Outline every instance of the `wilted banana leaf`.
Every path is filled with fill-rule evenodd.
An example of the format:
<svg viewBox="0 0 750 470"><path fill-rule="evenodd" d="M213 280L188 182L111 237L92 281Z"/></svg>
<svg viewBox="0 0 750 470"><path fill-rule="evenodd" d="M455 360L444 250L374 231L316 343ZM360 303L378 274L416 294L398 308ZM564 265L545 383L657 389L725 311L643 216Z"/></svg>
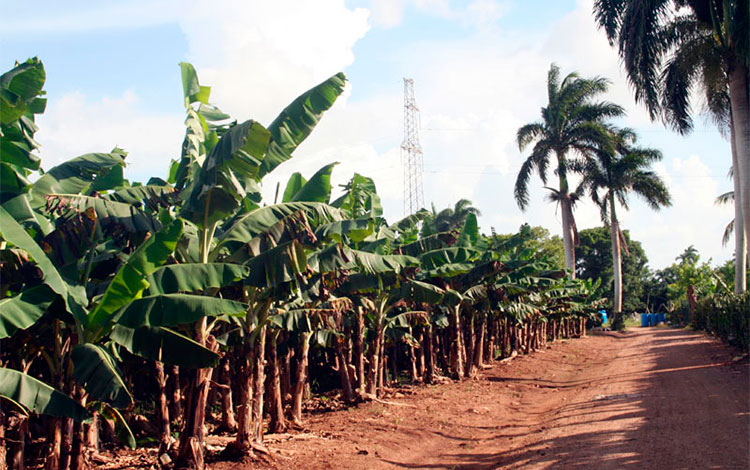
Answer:
<svg viewBox="0 0 750 470"><path fill-rule="evenodd" d="M0 339L10 337L18 330L23 330L31 326L44 315L47 309L57 297L55 293L46 285L41 285L24 290L21 294L0 300Z"/></svg>
<svg viewBox="0 0 750 470"><path fill-rule="evenodd" d="M253 196L257 203L260 199L259 170L268 146L270 134L262 125L252 120L248 120L229 129L212 149L204 161L200 171L195 177L190 194L182 210L181 215L203 229L209 228L214 224L230 216L239 208L241 203L246 196Z"/></svg>
<svg viewBox="0 0 750 470"><path fill-rule="evenodd" d="M109 336L114 342L124 347L132 353L141 357L162 362L166 364L189 368L198 368L215 367L219 359L219 355L201 345L188 337L166 328L145 326L136 328L130 328L120 325L115 325Z"/></svg>
<svg viewBox="0 0 750 470"><path fill-rule="evenodd" d="M106 350L95 344L88 343L76 345L73 349L71 357L74 365L74 375L78 383L82 385L91 398L108 403L118 408L125 408L133 403L133 399L124 382L121 374L113 358Z"/></svg>
<svg viewBox="0 0 750 470"><path fill-rule="evenodd" d="M43 272L43 282L62 297L66 305L67 310L74 315L81 321L85 321L86 315L84 308L88 302L84 287L77 285L71 285L64 280L55 266L41 248L4 208L0 206L0 235L3 239L28 252Z"/></svg>
<svg viewBox="0 0 750 470"><path fill-rule="evenodd" d="M145 297L134 300L118 312L112 319L115 323L131 328L137 328L143 326L162 326L167 327L194 322L204 317L214 317L222 315L243 316L248 309L248 305L236 301L198 295L180 294L161 294Z"/></svg>
<svg viewBox="0 0 750 470"><path fill-rule="evenodd" d="M116 166L124 167L126 153L119 149L115 149L110 153L93 153L80 156L67 161L50 169L34 183L31 189L31 205L35 208L45 205L47 194L76 194L88 195L97 179L106 175ZM100 190L109 188L97 188Z"/></svg>
<svg viewBox="0 0 750 470"><path fill-rule="evenodd" d="M48 197L48 209L52 212L56 211L68 214L70 210L79 211L94 210L103 227L113 232L122 231L129 233L142 232L156 232L162 228L162 224L155 216L140 209L132 204L110 200L105 198L71 194L53 194Z"/></svg>
<svg viewBox="0 0 750 470"><path fill-rule="evenodd" d="M139 208L145 207L150 210L155 211L160 207L169 207L175 205L179 199L179 195L172 186L164 185L151 185L136 186L122 189L100 196L104 199L112 201L134 205Z"/></svg>
<svg viewBox="0 0 750 470"><path fill-rule="evenodd" d="M165 262L174 251L178 241L182 235L183 225L181 220L177 219L164 229L142 243L130 256L127 263L121 267L110 283L101 300L88 317L88 325L92 328L103 327L115 313L134 299L138 298L149 285L146 278Z"/></svg>
<svg viewBox="0 0 750 470"><path fill-rule="evenodd" d="M32 412L45 415L71 418L81 421L87 418L89 414L85 408L65 394L42 382L30 376L15 370L0 367L0 396L6 397L21 405Z"/></svg>
<svg viewBox="0 0 750 470"><path fill-rule="evenodd" d="M343 91L346 79L344 73L338 73L299 96L279 114L275 120L268 126L271 136L265 158L261 165L259 178L263 177L292 156L292 152L308 137L318 123L324 112L331 108L338 97Z"/></svg>
<svg viewBox="0 0 750 470"><path fill-rule="evenodd" d="M149 296L160 294L167 294L183 292L201 292L210 288L219 288L230 285L243 279L249 274L249 268L238 264L220 263L187 263L162 266L146 277L149 286L143 293Z"/></svg>
<svg viewBox="0 0 750 470"><path fill-rule="evenodd" d="M292 196L290 200L285 202L312 202L329 203L331 192L331 185L330 181L333 168L339 162L334 162L319 169L307 182L302 185L296 193Z"/></svg>
<svg viewBox="0 0 750 470"><path fill-rule="evenodd" d="M344 214L338 209L323 203L313 202L291 202L272 205L256 209L231 222L217 237L219 244L223 244L232 242L247 243L255 237L266 232L275 224L286 217L297 211L304 211L311 224L341 220L345 218Z"/></svg>

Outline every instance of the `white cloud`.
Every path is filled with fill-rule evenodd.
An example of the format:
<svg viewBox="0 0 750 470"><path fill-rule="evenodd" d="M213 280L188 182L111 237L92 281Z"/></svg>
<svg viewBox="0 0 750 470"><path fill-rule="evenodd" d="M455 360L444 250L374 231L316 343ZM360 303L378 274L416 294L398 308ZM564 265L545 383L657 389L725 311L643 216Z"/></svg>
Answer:
<svg viewBox="0 0 750 470"><path fill-rule="evenodd" d="M231 114L241 119L252 118L267 123L296 96L313 85L342 70L354 61L353 46L368 30L368 11L363 9L348 10L343 0L307 1L230 1L218 3L205 0L190 3L181 16L180 23L188 41L188 58L197 67L201 82L212 86L212 101Z"/></svg>
<svg viewBox="0 0 750 470"><path fill-rule="evenodd" d="M46 113L37 118L40 129L36 137L42 144L40 155L45 169L82 154L97 152L108 152L117 145L130 153L126 160L128 164L127 174L131 178L144 181L151 176L166 177L170 159L179 157L179 151L184 133L181 114L158 114L146 112L147 107L133 91L125 91L120 97L105 97L97 101L90 101L82 92L74 92L51 101Z"/></svg>

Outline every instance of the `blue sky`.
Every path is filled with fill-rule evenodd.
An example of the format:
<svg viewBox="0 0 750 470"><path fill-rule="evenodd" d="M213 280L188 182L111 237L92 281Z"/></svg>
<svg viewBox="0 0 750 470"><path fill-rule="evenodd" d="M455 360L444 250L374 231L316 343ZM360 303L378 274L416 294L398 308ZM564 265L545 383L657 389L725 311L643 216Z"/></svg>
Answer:
<svg viewBox="0 0 750 470"><path fill-rule="evenodd" d="M513 142L518 126L537 119L545 100L545 77L551 61L560 65L564 73L576 70L583 76L603 75L614 82L606 98L625 106L630 116L620 124L636 128L643 144L661 149L665 160L656 166L673 192L674 206L656 213L635 200L622 220L634 239L642 241L654 269L666 266L690 243L716 264L730 258L732 251L719 245L724 226L732 217L732 209L715 207L714 197L732 188L726 174L730 160L728 143L699 117L694 134L684 138L649 120L642 107L636 106L619 66L619 60L593 22L590 0L505 1L395 0L331 0L229 1L225 2L158 0L122 2L4 2L0 26L0 62L6 70L16 61L39 55L47 69L48 110L39 120L43 163L46 167L85 152L106 151L117 145L130 151L128 174L138 180L165 173L169 160L178 156L183 131L183 113L178 62L193 62L203 83L212 86L212 101L240 120L251 118L267 123L296 95L341 69L351 81L348 90L294 157L264 181L264 191L271 198L277 181L283 184L293 170L309 175L332 160L341 162L334 174L335 183L343 183L356 171L375 178L389 219L402 216L402 188L399 146L403 136L402 77L414 77L416 96L421 112L425 197L440 209L468 197L484 212L479 224L484 231L512 232L524 221L560 233L559 218L554 206L545 201L541 181L533 180L531 207L523 214L512 199L512 187L523 157ZM591 203L583 203L576 212L579 229L599 225L598 213Z"/></svg>

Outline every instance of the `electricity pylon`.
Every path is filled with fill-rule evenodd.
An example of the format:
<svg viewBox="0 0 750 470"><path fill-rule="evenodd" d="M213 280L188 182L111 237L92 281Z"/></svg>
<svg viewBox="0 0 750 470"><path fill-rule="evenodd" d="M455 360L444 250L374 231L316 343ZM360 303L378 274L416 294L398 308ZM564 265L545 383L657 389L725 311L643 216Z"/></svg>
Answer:
<svg viewBox="0 0 750 470"><path fill-rule="evenodd" d="M404 215L412 215L424 206L423 184L422 180L423 168L423 154L418 135L419 123L419 109L416 104L414 93L414 83L413 79L404 78L404 139L401 145L401 159L404 173L403 190Z"/></svg>

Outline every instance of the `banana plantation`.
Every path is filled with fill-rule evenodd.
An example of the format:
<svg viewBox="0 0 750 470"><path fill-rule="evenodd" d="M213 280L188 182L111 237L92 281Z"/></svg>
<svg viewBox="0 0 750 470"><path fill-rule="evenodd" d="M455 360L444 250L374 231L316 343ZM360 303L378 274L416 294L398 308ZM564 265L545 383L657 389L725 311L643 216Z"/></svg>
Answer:
<svg viewBox="0 0 750 470"><path fill-rule="evenodd" d="M599 283L571 278L528 244L528 232L504 238L482 235L473 212L446 231L438 231L426 209L394 222L385 219L373 179L354 173L343 188L331 188L332 162L311 175L295 173L271 201L260 197L265 177L292 156L344 89L345 75L336 74L296 98L270 123L231 117L210 103L210 88L201 84L192 65L180 63L185 109L185 137L166 173L139 184L123 177L128 155L123 149L77 156L49 169L36 155L35 118L45 109L45 70L39 59L31 59L0 76L1 121L0 258L1 413L0 418L0 468L84 469L93 467L101 449L158 445L161 465L195 469L205 468L207 433L225 433L234 439L216 459L240 459L268 452L263 434L303 429L305 404L315 393L337 389L347 405L382 399L384 390L406 383L428 384L470 378L490 362L544 347L547 342L584 335L586 320L595 316L604 298Z"/></svg>

